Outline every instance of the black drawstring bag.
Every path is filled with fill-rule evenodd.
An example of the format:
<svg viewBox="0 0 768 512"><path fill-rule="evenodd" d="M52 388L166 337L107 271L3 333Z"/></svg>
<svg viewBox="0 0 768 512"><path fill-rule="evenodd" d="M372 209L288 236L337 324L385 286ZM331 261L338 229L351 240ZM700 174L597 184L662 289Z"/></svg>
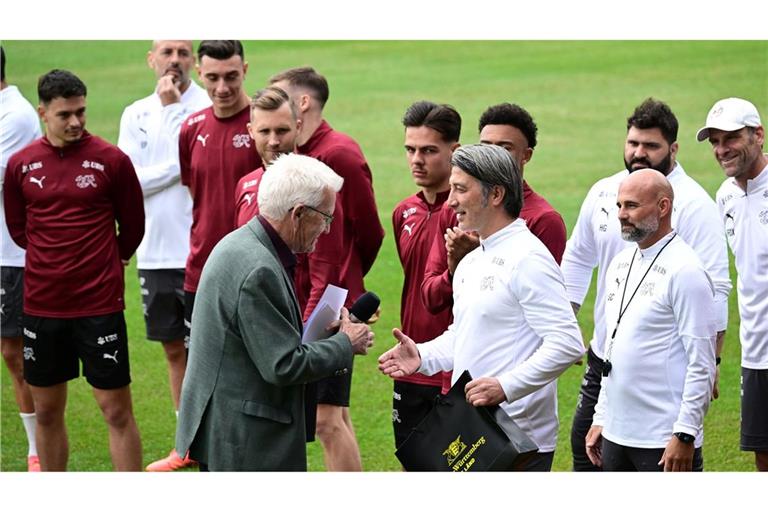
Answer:
<svg viewBox="0 0 768 512"><path fill-rule="evenodd" d="M466 401L464 388L472 379L468 371L464 372L446 395L437 395L433 408L398 448L395 453L406 471L512 471L522 466L538 448L530 439L499 406L483 407L474 407Z"/></svg>

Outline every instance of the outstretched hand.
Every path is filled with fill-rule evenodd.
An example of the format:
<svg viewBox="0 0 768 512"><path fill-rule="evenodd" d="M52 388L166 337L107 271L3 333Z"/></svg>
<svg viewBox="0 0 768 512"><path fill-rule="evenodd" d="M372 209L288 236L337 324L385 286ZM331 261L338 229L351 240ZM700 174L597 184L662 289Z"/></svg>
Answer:
<svg viewBox="0 0 768 512"><path fill-rule="evenodd" d="M379 364L377 368L385 375L395 378L403 377L415 373L421 365L421 359L418 350L414 341L403 333L400 329L395 328L392 332L394 337L398 341L397 345L380 356L378 360Z"/></svg>

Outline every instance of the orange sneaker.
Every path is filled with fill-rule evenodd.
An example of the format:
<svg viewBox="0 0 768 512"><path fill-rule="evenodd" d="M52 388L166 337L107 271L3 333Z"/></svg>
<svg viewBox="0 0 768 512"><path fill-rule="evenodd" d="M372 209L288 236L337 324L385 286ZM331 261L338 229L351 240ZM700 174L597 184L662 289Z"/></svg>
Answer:
<svg viewBox="0 0 768 512"><path fill-rule="evenodd" d="M151 463L144 469L149 472L167 472L196 466L197 462L189 458L188 455L182 459L178 454L175 449L172 449L168 456L164 458Z"/></svg>
<svg viewBox="0 0 768 512"><path fill-rule="evenodd" d="M30 455L27 460L28 464L28 472L41 472L41 468L39 459L38 455Z"/></svg>

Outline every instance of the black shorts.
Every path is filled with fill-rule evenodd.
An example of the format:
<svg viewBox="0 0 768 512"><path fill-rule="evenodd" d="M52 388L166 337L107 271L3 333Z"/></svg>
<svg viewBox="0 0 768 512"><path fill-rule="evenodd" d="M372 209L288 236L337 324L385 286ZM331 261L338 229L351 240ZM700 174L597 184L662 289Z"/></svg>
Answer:
<svg viewBox="0 0 768 512"><path fill-rule="evenodd" d="M191 320L196 294L195 292L184 291L184 345L188 350L191 337Z"/></svg>
<svg viewBox="0 0 768 512"><path fill-rule="evenodd" d="M441 386L431 386L399 381L394 381L393 398L392 421L395 439L395 447L397 448L405 441L412 431L434 407L436 396L440 395Z"/></svg>
<svg viewBox="0 0 768 512"><path fill-rule="evenodd" d="M761 452L768 451L768 369L750 369L742 367L741 372L741 426L740 447L742 451L756 451Z"/></svg>
<svg viewBox="0 0 768 512"><path fill-rule="evenodd" d="M2 337L17 338L22 336L22 328L21 324L23 308L23 279L24 271L23 267L0 267L0 330Z"/></svg>
<svg viewBox="0 0 768 512"><path fill-rule="evenodd" d="M186 333L184 324L185 304L185 299L183 287L184 277L184 269L164 269L152 270L138 269L147 339L162 342L182 340Z"/></svg>
<svg viewBox="0 0 768 512"><path fill-rule="evenodd" d="M327 377L316 382L317 392L317 404L323 404L344 407L349 407L350 403L350 399L352 378L353 365L351 364L348 369L347 373L335 376Z"/></svg>
<svg viewBox="0 0 768 512"><path fill-rule="evenodd" d="M24 362L24 378L31 385L43 387L52 386L79 377L80 373L79 361L82 361L83 373L90 385L99 389L118 389L131 383L130 374L127 333L123 312L118 312L105 315L67 319L40 317L24 314L23 320Z"/></svg>

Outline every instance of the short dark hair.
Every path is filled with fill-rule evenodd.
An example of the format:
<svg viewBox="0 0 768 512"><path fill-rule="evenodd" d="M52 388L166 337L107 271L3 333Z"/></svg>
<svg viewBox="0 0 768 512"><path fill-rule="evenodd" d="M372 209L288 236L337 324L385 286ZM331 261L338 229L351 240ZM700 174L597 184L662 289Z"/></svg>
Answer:
<svg viewBox="0 0 768 512"><path fill-rule="evenodd" d="M75 75L67 70L53 69L39 78L38 83L38 97L41 104L48 104L54 99L60 97L67 99L68 98L83 96L87 96L87 89L84 83Z"/></svg>
<svg viewBox="0 0 768 512"><path fill-rule="evenodd" d="M676 142L678 134L678 120L667 104L651 97L649 97L635 109L632 115L627 120L627 132L632 127L640 129L646 129L659 128L666 141L670 144Z"/></svg>
<svg viewBox="0 0 768 512"><path fill-rule="evenodd" d="M5 72L6 58L4 50L2 46L0 44L0 79L1 81L5 81Z"/></svg>
<svg viewBox="0 0 768 512"><path fill-rule="evenodd" d="M405 112L402 122L405 127L419 127L424 126L432 129L440 133L444 142L458 142L460 137L462 119L459 114L451 105L445 104L437 104L426 100L413 103Z"/></svg>
<svg viewBox="0 0 768 512"><path fill-rule="evenodd" d="M269 80L269 84L271 85L281 81L287 81L292 86L308 88L312 91L314 96L320 103L322 108L327 103L329 96L329 88L328 83L325 77L316 71L313 67L306 66L285 70L274 75Z"/></svg>
<svg viewBox="0 0 768 512"><path fill-rule="evenodd" d="M507 125L512 126L520 130L525 137L530 148L535 148L537 141L537 127L531 115L525 109L518 105L506 102L488 107L481 115L478 125L479 133L487 125Z"/></svg>
<svg viewBox="0 0 768 512"><path fill-rule="evenodd" d="M522 179L518 165L506 150L499 146L487 144L473 144L459 147L452 155L452 164L476 179L481 183L484 202L488 199L491 190L495 185L503 188L505 192L503 206L506 212L513 218L518 218L523 205L523 196Z"/></svg>
<svg viewBox="0 0 768 512"><path fill-rule="evenodd" d="M204 40L200 42L198 49L198 62L200 62L203 56L208 56L211 58L218 60L225 60L230 58L235 55L239 55L244 61L244 52L242 44L239 40Z"/></svg>

